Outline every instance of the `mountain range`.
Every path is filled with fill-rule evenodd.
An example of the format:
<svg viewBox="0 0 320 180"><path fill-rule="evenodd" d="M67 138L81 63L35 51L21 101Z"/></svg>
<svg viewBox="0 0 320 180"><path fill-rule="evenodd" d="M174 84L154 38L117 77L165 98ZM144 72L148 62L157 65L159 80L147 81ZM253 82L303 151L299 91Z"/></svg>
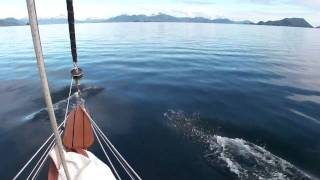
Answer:
<svg viewBox="0 0 320 180"><path fill-rule="evenodd" d="M305 19L301 18L284 18L284 19L276 21L269 21L265 22L261 21L256 24L259 25L267 25L278 26L282 26L299 27L306 27L313 28L313 26L308 23Z"/></svg>
<svg viewBox="0 0 320 180"><path fill-rule="evenodd" d="M20 20L13 18L7 18L3 19L0 19L0 26L19 26L27 24L25 23L21 20Z"/></svg>
<svg viewBox="0 0 320 180"><path fill-rule="evenodd" d="M177 17L161 13L149 16L145 15L128 15L124 14L106 19L95 19L89 18L85 20L76 20L77 23L94 23L117 22L173 22L196 23L211 23L234 24L258 25L286 26L301 27L307 27L311 28L312 27L305 19L301 18L287 18L277 21L269 21L265 22L261 21L257 23L252 23L254 22L248 20L240 21L234 21L226 18L222 18L212 19L201 17ZM7 19L0 19L0 26L16 26L25 25L28 23L28 19L25 18L23 19L5 18ZM39 18L39 24L63 24L67 23L67 17L56 17L54 18Z"/></svg>
<svg viewBox="0 0 320 180"><path fill-rule="evenodd" d="M177 17L161 13L155 15L148 16L144 15L122 15L110 18L102 21L103 22L183 22L202 23L215 23L234 24L255 24L252 22L247 20L245 21L234 21L226 18L210 19L202 17L193 17L195 18L187 17Z"/></svg>

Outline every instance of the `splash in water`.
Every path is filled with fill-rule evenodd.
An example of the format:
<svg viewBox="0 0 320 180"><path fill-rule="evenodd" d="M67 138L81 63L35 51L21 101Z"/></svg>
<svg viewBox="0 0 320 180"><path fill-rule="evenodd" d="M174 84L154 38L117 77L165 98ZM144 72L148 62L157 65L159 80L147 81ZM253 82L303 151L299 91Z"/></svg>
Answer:
<svg viewBox="0 0 320 180"><path fill-rule="evenodd" d="M169 120L170 125L174 127L185 135L199 142L204 144L206 148L203 155L210 165L224 173L229 174L232 178L244 180L255 179L282 179L286 180L293 179L312 179L311 177L290 163L266 150L264 148L239 138L230 138L217 135L213 132L206 131L196 125L200 121L201 121L199 113L195 113L189 116L182 111L170 110L163 115Z"/></svg>

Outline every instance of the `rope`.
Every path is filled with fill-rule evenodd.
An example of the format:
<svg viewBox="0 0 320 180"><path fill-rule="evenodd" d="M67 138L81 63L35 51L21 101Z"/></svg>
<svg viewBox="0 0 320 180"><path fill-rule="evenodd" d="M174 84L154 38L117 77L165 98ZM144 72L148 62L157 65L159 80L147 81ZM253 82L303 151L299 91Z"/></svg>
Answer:
<svg viewBox="0 0 320 180"><path fill-rule="evenodd" d="M35 157L42 149L49 141L53 136L53 133L42 145L36 152L27 162L16 175L13 179L14 180L16 180L19 176L31 162Z"/></svg>
<svg viewBox="0 0 320 180"><path fill-rule="evenodd" d="M26 168L39 153L49 141L54 135L54 133L53 132L41 146L27 162L20 170L13 179L14 180L16 180ZM65 126L66 118L67 120L67 115L69 107L71 95L72 90L73 78L71 78L71 82L70 84L68 96L66 109L65 112L65 116L63 121L58 127L59 130L62 126Z"/></svg>
<svg viewBox="0 0 320 180"><path fill-rule="evenodd" d="M143 180L142 179L131 166L123 157L118 151L115 147L111 142L101 130L94 121L92 121L95 125L100 133L101 133L103 138L108 142L111 147L116 153L125 164L131 171L139 180Z"/></svg>
<svg viewBox="0 0 320 180"><path fill-rule="evenodd" d="M104 153L107 158L107 159L113 170L119 180L121 180L121 179L112 162L106 152L97 134L96 133L95 129L93 127L93 131L100 145L100 146Z"/></svg>
<svg viewBox="0 0 320 180"><path fill-rule="evenodd" d="M46 155L46 154L50 152L49 150L51 149L54 144L54 139L53 139L47 148L44 152L43 154L38 161L32 170L29 174L29 176L25 179L29 179L34 171L35 171L38 166L42 161L42 160Z"/></svg>
<svg viewBox="0 0 320 180"><path fill-rule="evenodd" d="M48 81L45 66L44 60L41 43L37 16L35 4L34 0L26 0L29 18L29 20L31 31L33 42L35 52L37 61L38 68L42 86L43 93L47 107L47 110L49 115L51 127L55 137L59 153L59 157L62 163L67 179L67 180L71 179L67 168L64 153L63 154L64 149L61 138L59 135L58 127L53 107Z"/></svg>
<svg viewBox="0 0 320 180"><path fill-rule="evenodd" d="M47 159L49 155L49 154L54 147L56 143L54 142L51 147L49 146L51 148L47 148L50 150L44 154L46 154L40 165L37 169L37 170L33 176L32 179L33 180L38 176L38 174L42 168ZM63 131L60 131L59 134L61 135ZM39 160L38 164L40 162Z"/></svg>
<svg viewBox="0 0 320 180"><path fill-rule="evenodd" d="M38 166L42 161L42 160L44 157L48 152L47 151L51 149L51 148L54 143L54 139L53 139L47 148L44 152L43 154L38 161L32 170L29 174L27 178L25 179L29 179Z"/></svg>
<svg viewBox="0 0 320 180"><path fill-rule="evenodd" d="M42 145L34 154L27 162L20 170L13 179L14 180L16 180L26 168L39 153L43 148L49 141L54 135L53 132ZM64 123L66 122L64 121L58 126L59 130L63 124Z"/></svg>
<svg viewBox="0 0 320 180"><path fill-rule="evenodd" d="M117 150L114 146L106 136L97 125L94 121L92 121L95 126L102 135L102 136L108 143L111 147L116 153L125 164L135 175L139 180L141 180L140 176L138 175L130 165Z"/></svg>
<svg viewBox="0 0 320 180"><path fill-rule="evenodd" d="M108 143L111 146L108 146L111 152L114 151L123 162L131 171L139 180L143 180L141 178L134 170L130 165L117 150L114 146L109 140L106 136L97 125L93 120L91 117L83 107L82 109L85 113L92 123L102 135L102 139L105 139ZM118 161L121 165L122 162L118 160ZM95 129L93 127L93 129L95 133ZM128 174L131 178L133 178L129 175L131 174ZM118 159L116 155L115 157ZM124 168L125 170L127 169L125 168Z"/></svg>
<svg viewBox="0 0 320 180"><path fill-rule="evenodd" d="M65 127L65 123L66 121L69 108L70 99L72 91L73 78L71 78L71 80L69 90L67 102L66 110L65 111L64 122L63 126Z"/></svg>
<svg viewBox="0 0 320 180"><path fill-rule="evenodd" d="M134 180L135 179L132 175L128 168L122 163L124 162L120 160L118 156L117 156L113 150L107 142L103 137L102 133L98 130L98 132L100 136L104 142L108 147L109 149L116 158L119 163L124 169L126 172L130 177L130 178ZM97 128L96 124L92 124L94 125L94 129L95 127L97 130Z"/></svg>
<svg viewBox="0 0 320 180"><path fill-rule="evenodd" d="M47 153L39 167L36 172L32 178L32 180L33 180L38 176L39 172L42 168L44 164L44 161L45 163L49 155L49 153ZM51 151L56 144L54 143L52 147L50 148L49 152L51 152Z"/></svg>

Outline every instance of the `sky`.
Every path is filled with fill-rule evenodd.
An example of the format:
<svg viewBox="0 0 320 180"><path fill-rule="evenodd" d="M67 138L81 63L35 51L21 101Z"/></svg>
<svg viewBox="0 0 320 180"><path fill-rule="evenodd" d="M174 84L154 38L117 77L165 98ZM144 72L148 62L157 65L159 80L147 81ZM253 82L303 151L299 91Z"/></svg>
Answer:
<svg viewBox="0 0 320 180"><path fill-rule="evenodd" d="M144 14L148 15L157 14L160 12L171 15L178 16L216 18L228 18L234 20L250 20L255 22L270 20L278 20L287 17L300 17L304 18L314 26L320 26L320 0L74 0L75 15L76 19L82 20L88 18L107 18L123 14ZM51 17L66 16L66 7L65 0L35 0L36 2L38 17L43 18ZM26 0L1 0L0 5L0 18L12 17L19 18L27 17Z"/></svg>

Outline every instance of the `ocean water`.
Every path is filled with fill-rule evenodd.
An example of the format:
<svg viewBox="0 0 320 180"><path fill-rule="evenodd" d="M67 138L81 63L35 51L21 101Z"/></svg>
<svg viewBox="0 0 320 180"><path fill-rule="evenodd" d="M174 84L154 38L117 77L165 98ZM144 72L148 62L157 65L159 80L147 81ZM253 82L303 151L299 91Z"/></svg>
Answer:
<svg viewBox="0 0 320 180"><path fill-rule="evenodd" d="M104 24L76 24L79 65L85 70L85 77L82 82L84 88L86 103L95 120L129 162L144 179L198 179L205 180L220 179L320 179L320 173L320 34L318 29L239 25L176 23L108 23ZM51 132L44 105L29 26L23 27L0 27L0 147L1 156L0 175L1 179L11 179L48 136ZM67 25L42 25L40 31L50 86L59 122L63 116L70 78L69 72L72 66L69 46ZM90 149L103 160L107 161L98 147ZM46 169L45 166L40 179L45 179Z"/></svg>

